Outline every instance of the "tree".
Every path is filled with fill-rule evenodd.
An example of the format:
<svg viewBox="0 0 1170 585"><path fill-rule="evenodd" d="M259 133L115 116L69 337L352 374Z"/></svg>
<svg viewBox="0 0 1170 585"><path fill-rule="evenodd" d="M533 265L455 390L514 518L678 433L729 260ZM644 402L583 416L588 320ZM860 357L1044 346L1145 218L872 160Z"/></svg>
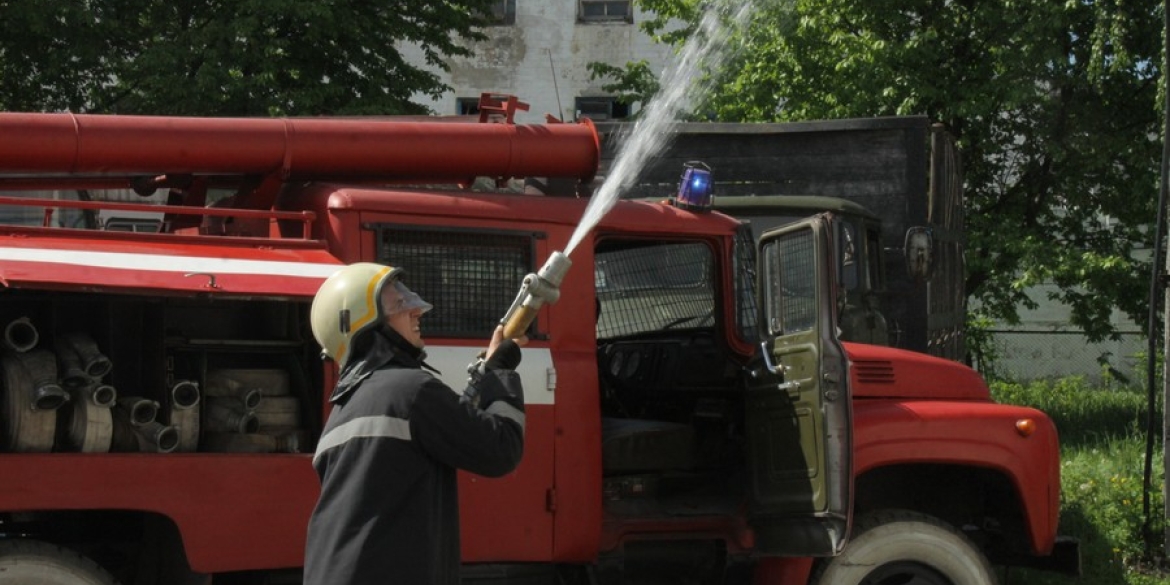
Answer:
<svg viewBox="0 0 1170 585"><path fill-rule="evenodd" d="M403 42L420 46L427 65L445 69L447 57L468 54L464 41L482 39L479 28L492 0L407 1L347 0L258 0L175 2L156 0L39 0L35 2L0 0L0 107L10 110L190 115L420 114L427 110L410 99L418 94L436 97L448 89L435 74L407 62L399 48Z"/></svg>
<svg viewBox="0 0 1170 585"><path fill-rule="evenodd" d="M1048 281L1060 288L1050 296L1070 306L1073 322L1095 341L1113 333L1109 315L1115 306L1144 323L1149 259L1134 257L1134 249L1150 245L1155 214L1160 147L1161 3L1151 0L1067 0L793 0L789 2L760 2L752 26L734 33L741 48L734 59L709 72L721 80L703 110L721 121L781 121L920 114L945 123L958 140L964 162L967 229L967 291L991 317L1018 322L1018 307L1035 307L1029 286ZM705 0L639 0L657 17L640 25L663 42L677 44L689 37ZM645 78L645 64L633 64L626 72L595 68L595 74L617 79L611 88L635 99L653 88L627 82Z"/></svg>

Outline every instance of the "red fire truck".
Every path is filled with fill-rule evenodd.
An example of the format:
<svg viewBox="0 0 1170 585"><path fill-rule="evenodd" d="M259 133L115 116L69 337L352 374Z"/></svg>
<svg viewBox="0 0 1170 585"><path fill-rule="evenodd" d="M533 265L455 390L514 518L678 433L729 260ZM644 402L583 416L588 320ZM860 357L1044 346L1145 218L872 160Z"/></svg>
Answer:
<svg viewBox="0 0 1170 585"><path fill-rule="evenodd" d="M437 307L422 322L429 358L450 386L463 388L467 366L511 304L522 281L570 241L589 200L525 194L507 179L534 176L590 181L598 164L598 137L590 123L511 124L517 101L484 102L482 122L410 119L228 119L0 113L0 322L4 348L0 361L0 583L103 584L296 583L302 561L306 523L319 487L310 463L336 373L308 332L309 302L322 281L344 262L373 261L406 268L409 285ZM980 376L959 364L908 351L839 341L829 214L771 231L756 243L743 224L725 215L663 203L619 201L573 250L557 301L539 308L520 370L527 391L525 458L515 472L497 479L460 475L465 581L485 583L944 583L970 585L995 582L994 564L1076 571L1076 543L1059 538L1059 445L1052 421L1037 410L993 403ZM484 192L463 188L479 177L501 186Z"/></svg>

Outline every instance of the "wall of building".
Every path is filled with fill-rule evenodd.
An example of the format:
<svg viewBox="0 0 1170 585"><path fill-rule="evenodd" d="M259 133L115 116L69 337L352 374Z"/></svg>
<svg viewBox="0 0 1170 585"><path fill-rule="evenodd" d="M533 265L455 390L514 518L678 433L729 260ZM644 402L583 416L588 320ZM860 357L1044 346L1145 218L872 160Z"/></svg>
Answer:
<svg viewBox="0 0 1170 585"><path fill-rule="evenodd" d="M602 62L620 67L631 61L647 60L656 73L660 73L673 55L669 47L656 43L636 26L647 14L634 7L633 21L581 22L578 18L578 2L563 0L515 0L515 24L488 27L485 31L490 39L471 45L473 57L453 59L450 63L450 73L441 73L441 79L455 89L436 100L416 95L416 102L427 105L438 115L459 115L458 98L477 98L483 92L510 94L531 105L530 110L516 116L519 123L541 123L548 113L567 121L576 119L575 98L611 96L601 88L607 80L590 81L589 62ZM420 50L403 47L404 54L414 63L420 65L425 63Z"/></svg>

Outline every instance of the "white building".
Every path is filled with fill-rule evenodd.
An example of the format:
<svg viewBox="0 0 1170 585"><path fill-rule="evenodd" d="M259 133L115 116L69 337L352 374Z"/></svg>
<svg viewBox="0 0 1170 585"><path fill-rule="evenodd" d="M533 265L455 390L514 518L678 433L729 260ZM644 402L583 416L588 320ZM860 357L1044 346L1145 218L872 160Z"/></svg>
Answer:
<svg viewBox="0 0 1170 585"><path fill-rule="evenodd" d="M646 15L629 0L497 0L496 15L499 23L484 30L490 39L471 45L473 57L451 59L449 73L441 73L442 80L455 89L434 102L426 96L416 96L415 101L428 106L438 115L473 114L481 93L511 94L530 105L530 111L517 114L516 121L522 123L542 123L547 113L569 122L585 116L597 119L613 119L626 117L633 112L601 88L611 80L591 80L588 64L596 61L621 67L632 61L646 60L659 75L674 54L669 46L656 43L636 26ZM420 50L404 47L404 55L418 66L424 63Z"/></svg>

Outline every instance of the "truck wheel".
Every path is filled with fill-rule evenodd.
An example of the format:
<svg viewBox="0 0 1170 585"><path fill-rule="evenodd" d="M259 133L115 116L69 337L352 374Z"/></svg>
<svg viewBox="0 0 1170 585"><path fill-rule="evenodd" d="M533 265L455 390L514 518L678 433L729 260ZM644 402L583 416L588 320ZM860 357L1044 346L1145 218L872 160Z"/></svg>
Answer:
<svg viewBox="0 0 1170 585"><path fill-rule="evenodd" d="M867 514L856 520L852 538L840 555L824 560L813 573L810 583L817 585L995 585L997 580L989 562L979 549L962 533L934 517L910 511L894 510Z"/></svg>
<svg viewBox="0 0 1170 585"><path fill-rule="evenodd" d="M95 562L71 550L45 542L21 539L0 540L0 585L117 585L116 579Z"/></svg>

